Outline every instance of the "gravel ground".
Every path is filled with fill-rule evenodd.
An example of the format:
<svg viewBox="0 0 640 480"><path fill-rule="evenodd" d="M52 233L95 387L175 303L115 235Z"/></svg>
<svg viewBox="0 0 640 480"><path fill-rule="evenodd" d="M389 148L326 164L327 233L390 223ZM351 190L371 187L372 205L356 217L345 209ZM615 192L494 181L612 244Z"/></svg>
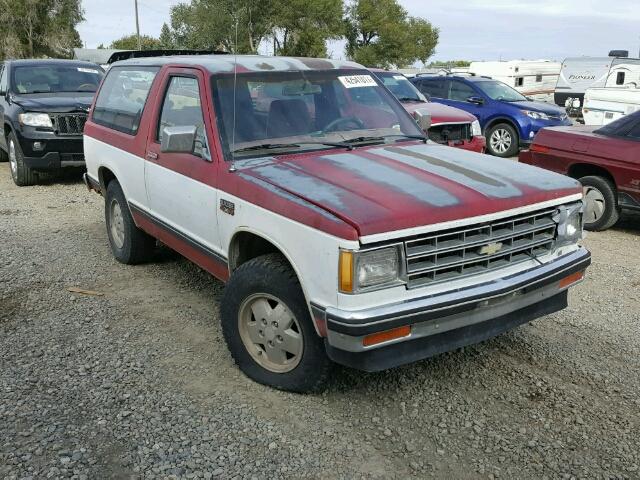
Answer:
<svg viewBox="0 0 640 480"><path fill-rule="evenodd" d="M164 250L154 264L128 268L115 262L108 248L103 221L103 198L87 192L77 179L19 190L11 183L7 164L0 164L0 478L403 478L617 478L640 478L640 309L640 217L625 217L619 226L607 232L590 235L586 243L595 256L587 281L573 291L570 308L488 342L378 375L338 369L324 394L303 396L275 391L248 381L234 366L224 345L217 317L217 305L223 286L180 256ZM68 292L69 286L95 290L101 297Z"/></svg>

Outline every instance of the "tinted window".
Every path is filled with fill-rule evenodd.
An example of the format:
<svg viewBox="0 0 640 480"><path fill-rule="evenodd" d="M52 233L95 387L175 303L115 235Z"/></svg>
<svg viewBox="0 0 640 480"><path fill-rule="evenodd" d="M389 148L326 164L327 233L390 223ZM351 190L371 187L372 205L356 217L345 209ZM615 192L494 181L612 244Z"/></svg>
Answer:
<svg viewBox="0 0 640 480"><path fill-rule="evenodd" d="M155 67L138 67L134 69L123 67L112 67L105 79L97 99L93 115L93 122L129 134L136 134L139 124L149 91L159 69Z"/></svg>
<svg viewBox="0 0 640 480"><path fill-rule="evenodd" d="M63 65L45 65L39 66L35 65L14 67L12 71L12 91L21 94L44 93L77 92L95 92L103 76L103 70L99 66L67 64Z"/></svg>
<svg viewBox="0 0 640 480"><path fill-rule="evenodd" d="M624 85L625 77L625 72L617 72L616 83L616 85Z"/></svg>
<svg viewBox="0 0 640 480"><path fill-rule="evenodd" d="M627 135L633 139L636 140L640 140L640 121L637 121L636 123L631 129Z"/></svg>
<svg viewBox="0 0 640 480"><path fill-rule="evenodd" d="M469 86L459 81L452 81L449 99L457 101L465 101L472 96L477 95L473 89Z"/></svg>
<svg viewBox="0 0 640 480"><path fill-rule="evenodd" d="M161 142L164 128L178 126L197 126L196 143L194 154L201 156L205 138L204 131L204 120L202 110L198 83L196 78L189 77L172 77L169 84L164 101L160 120L158 128L157 138Z"/></svg>
<svg viewBox="0 0 640 480"><path fill-rule="evenodd" d="M421 80L418 86L419 90L423 93L435 98L440 98L445 99L448 97L447 80L443 78L439 78L437 79Z"/></svg>
<svg viewBox="0 0 640 480"><path fill-rule="evenodd" d="M595 133L607 136L625 136L635 126L640 122L640 111L639 111L632 114L624 116L594 131Z"/></svg>

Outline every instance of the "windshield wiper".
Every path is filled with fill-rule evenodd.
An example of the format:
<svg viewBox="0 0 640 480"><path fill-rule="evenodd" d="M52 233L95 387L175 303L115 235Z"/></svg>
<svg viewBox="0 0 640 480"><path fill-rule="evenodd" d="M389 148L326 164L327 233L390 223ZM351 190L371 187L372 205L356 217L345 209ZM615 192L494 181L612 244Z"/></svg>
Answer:
<svg viewBox="0 0 640 480"><path fill-rule="evenodd" d="M418 98L414 97L398 97L398 100L401 102L416 102L423 103L424 101Z"/></svg>
<svg viewBox="0 0 640 480"><path fill-rule="evenodd" d="M384 143L386 138L397 137L420 140L426 143L428 139L426 136L405 134L389 134L381 136L368 136L358 137L351 139L345 141L345 143L354 144L377 143Z"/></svg>
<svg viewBox="0 0 640 480"><path fill-rule="evenodd" d="M310 141L301 141L296 143L268 143L246 147L239 148L232 151L233 154L247 152L263 150L273 150L289 148L299 148L303 145L324 145L333 147L344 148L351 150L355 147L346 142Z"/></svg>

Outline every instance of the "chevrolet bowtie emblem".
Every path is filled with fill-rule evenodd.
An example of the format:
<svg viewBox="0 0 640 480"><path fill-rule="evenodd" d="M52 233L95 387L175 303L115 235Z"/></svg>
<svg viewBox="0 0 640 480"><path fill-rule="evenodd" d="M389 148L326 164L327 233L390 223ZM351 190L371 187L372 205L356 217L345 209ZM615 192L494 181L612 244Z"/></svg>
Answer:
<svg viewBox="0 0 640 480"><path fill-rule="evenodd" d="M503 247L503 243L497 242L496 243L492 243L484 246L479 249L478 252L481 255L493 255L501 251Z"/></svg>

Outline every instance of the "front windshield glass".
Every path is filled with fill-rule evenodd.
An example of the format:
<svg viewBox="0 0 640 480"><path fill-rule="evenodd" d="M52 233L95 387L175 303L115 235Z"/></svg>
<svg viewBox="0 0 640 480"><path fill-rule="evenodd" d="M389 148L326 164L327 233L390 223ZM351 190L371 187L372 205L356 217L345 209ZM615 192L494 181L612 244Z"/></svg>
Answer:
<svg viewBox="0 0 640 480"><path fill-rule="evenodd" d="M493 100L509 102L525 101L528 99L514 89L503 83L498 81L479 81L474 84L483 91L488 96Z"/></svg>
<svg viewBox="0 0 640 480"><path fill-rule="evenodd" d="M68 65L19 66L13 69L12 82L12 90L17 93L22 94L47 93L78 92L87 92L92 93L96 91L103 75L103 71L98 67L79 65Z"/></svg>
<svg viewBox="0 0 640 480"><path fill-rule="evenodd" d="M391 142L406 140L407 136L423 136L416 123L368 71L346 70L319 71L259 72L238 73L235 80L233 74L216 75L212 79L218 127L228 160L253 156L287 153L329 147L326 143L351 144L361 141L376 142Z"/></svg>
<svg viewBox="0 0 640 480"><path fill-rule="evenodd" d="M427 102L426 97L403 75L390 72L376 72L376 74L384 84L394 95L398 99L403 102Z"/></svg>

